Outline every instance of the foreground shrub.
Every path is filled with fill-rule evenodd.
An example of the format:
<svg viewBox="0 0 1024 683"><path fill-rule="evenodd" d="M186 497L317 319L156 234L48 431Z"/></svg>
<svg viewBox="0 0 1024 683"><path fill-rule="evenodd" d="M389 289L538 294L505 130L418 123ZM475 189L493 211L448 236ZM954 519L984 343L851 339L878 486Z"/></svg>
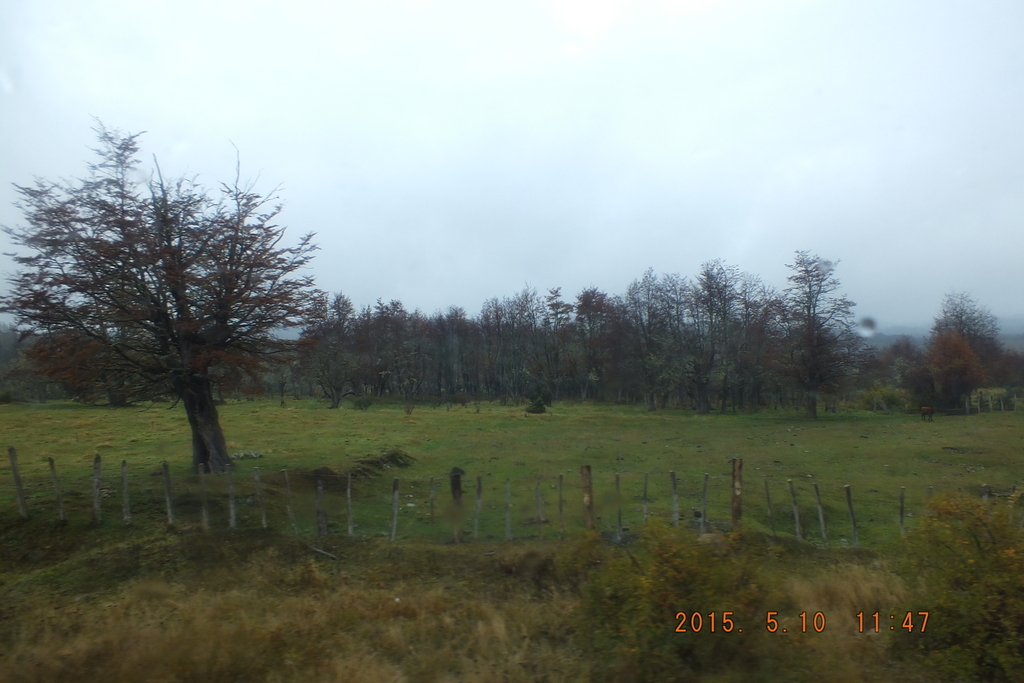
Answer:
<svg viewBox="0 0 1024 683"><path fill-rule="evenodd" d="M703 676L726 671L745 671L745 680L770 680L784 668L777 655L782 638L770 642L765 629L765 609L785 611L785 600L754 581L755 565L721 539L714 543L698 543L691 533L654 525L652 530L646 531L641 549L624 551L605 559L585 590L581 628L592 655L601 663L595 670L595 680L668 681L702 680ZM677 633L677 612L701 612L703 623L700 634L692 631L692 624L687 624L688 633ZM730 633L723 632L722 612L730 612L734 625ZM710 633L710 611L716 613L716 633Z"/></svg>
<svg viewBox="0 0 1024 683"><path fill-rule="evenodd" d="M1013 522L1011 511L1015 509L1016 499L1013 495L1008 503L994 504L967 497L939 498L932 503L933 515L923 521L921 528L910 536L904 569L908 575L918 578L912 612L929 611L931 620L925 633L901 631L894 644L896 652L916 652L930 671L948 680L993 681L1024 681L1024 544L1021 532Z"/></svg>

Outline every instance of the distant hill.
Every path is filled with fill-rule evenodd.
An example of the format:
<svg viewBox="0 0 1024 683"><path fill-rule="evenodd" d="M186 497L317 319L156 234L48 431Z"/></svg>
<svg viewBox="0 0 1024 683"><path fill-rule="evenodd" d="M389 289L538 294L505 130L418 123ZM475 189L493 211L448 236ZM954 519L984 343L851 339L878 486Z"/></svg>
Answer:
<svg viewBox="0 0 1024 683"><path fill-rule="evenodd" d="M905 335L901 334L886 334L878 333L865 340L868 345L873 347L879 351L883 351L893 344L898 338ZM915 335L913 334L908 334L904 336L909 336L921 347L925 346L928 337L924 334Z"/></svg>
<svg viewBox="0 0 1024 683"><path fill-rule="evenodd" d="M1024 333L1020 333L1016 334L1000 334L1000 339L1005 349L1012 349L1020 352L1024 352Z"/></svg>
<svg viewBox="0 0 1024 683"><path fill-rule="evenodd" d="M885 334L879 333L866 340L866 343L879 351L883 351L893 344L902 335L898 334ZM1024 352L1024 333L1017 333L1013 334L1000 334L999 339L1005 349ZM912 337L920 347L926 346L928 342L928 335L925 333L915 335L911 334L905 335Z"/></svg>

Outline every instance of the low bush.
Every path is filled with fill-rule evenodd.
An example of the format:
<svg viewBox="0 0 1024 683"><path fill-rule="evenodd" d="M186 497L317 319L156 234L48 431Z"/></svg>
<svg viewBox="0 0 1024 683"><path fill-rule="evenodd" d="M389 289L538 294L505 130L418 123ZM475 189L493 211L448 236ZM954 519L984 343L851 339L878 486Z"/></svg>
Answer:
<svg viewBox="0 0 1024 683"><path fill-rule="evenodd" d="M980 681L1024 681L1024 538L1015 521L1017 495L996 503L961 496L937 497L932 502L932 515L924 519L919 530L910 535L903 570L915 584L910 612L929 611L931 620L925 632L898 629L893 652L919 657L930 672L942 679Z"/></svg>
<svg viewBox="0 0 1024 683"><path fill-rule="evenodd" d="M542 398L539 397L528 403L525 409L526 412L532 414L542 414L546 412L546 405Z"/></svg>
<svg viewBox="0 0 1024 683"><path fill-rule="evenodd" d="M716 543L699 543L690 532L652 525L636 552L623 550L604 559L586 588L583 600L581 629L590 654L602 664L595 668L595 680L668 681L704 680L703 676L743 672L745 680L778 680L770 677L784 669L781 659L781 637L772 642L764 627L766 610L786 611L786 601L754 580L755 563L749 562L723 539ZM702 614L701 632L695 632L691 621L682 626L687 632L677 632L680 611L690 620L694 611ZM722 612L729 612L734 627L723 633ZM710 613L715 612L717 632L712 634Z"/></svg>

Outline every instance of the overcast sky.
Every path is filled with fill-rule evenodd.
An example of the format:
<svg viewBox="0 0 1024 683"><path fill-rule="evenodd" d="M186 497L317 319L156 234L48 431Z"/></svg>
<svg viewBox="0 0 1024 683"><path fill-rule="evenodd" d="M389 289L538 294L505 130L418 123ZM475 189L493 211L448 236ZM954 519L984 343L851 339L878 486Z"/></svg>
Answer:
<svg viewBox="0 0 1024 683"><path fill-rule="evenodd" d="M165 175L196 174L211 187L233 178L237 145L244 175L266 192L279 185L290 235L315 231L321 249L313 267L321 289L346 292L358 306L395 298L428 314L455 304L475 315L489 297L560 287L568 299L589 285L618 295L647 269L692 276L704 261L720 258L781 288L798 248L840 262L837 274L861 316L874 316L884 331L930 323L946 292L967 291L1003 319L1004 331L1024 326L1024 3L1013 1L736 0L487 2L260 2L97 0L0 0L0 225L19 225L11 183L82 175L94 145L93 117L126 132L144 131L142 151L158 158ZM0 270L9 275L13 262L2 257ZM0 252L13 249L2 234Z"/></svg>

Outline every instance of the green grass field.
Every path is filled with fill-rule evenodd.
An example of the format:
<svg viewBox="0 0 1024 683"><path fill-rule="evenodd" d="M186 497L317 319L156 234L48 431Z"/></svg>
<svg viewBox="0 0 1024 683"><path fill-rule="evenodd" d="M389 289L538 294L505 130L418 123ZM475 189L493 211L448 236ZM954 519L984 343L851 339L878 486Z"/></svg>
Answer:
<svg viewBox="0 0 1024 683"><path fill-rule="evenodd" d="M995 495L1006 494L1024 479L1024 413L1000 412L925 422L916 416L852 411L808 421L794 411L765 411L757 414L696 416L685 410L648 411L630 407L558 404L546 415L526 415L522 409L494 404L451 408L419 408L407 416L400 405L376 405L367 411L329 410L312 401L279 406L258 402L229 403L220 409L230 451L260 451L262 460L241 460L235 474L243 523L250 524L257 513L244 499L253 494L252 469L258 466L268 489L271 524L290 526L283 509L283 470L290 470L298 522L305 531L315 529L312 471L346 473L357 459L396 447L413 456L412 466L385 471L375 482L356 481L354 517L359 535L381 535L390 532L392 475L400 478L399 538L447 539L451 520L448 474L453 467L464 469L464 523L471 527L477 477L482 477L480 536L504 539L505 480L511 480L514 536L558 535L558 476L563 476L564 524L569 531L583 527L579 468L592 465L599 528L615 529L620 500L624 526L634 529L643 521L643 481L647 474L649 516L671 518L670 470L676 472L680 514L685 525L700 506L703 473L709 474L709 524L722 526L730 519L731 458L744 459L745 521L751 529L768 530L763 480L768 480L777 532L794 533L788 479L794 482L806 538L820 542L813 484L820 488L830 541L850 537L850 523L843 486L851 485L861 544L878 545L897 539L899 487L906 487L907 526L924 508L928 489L979 494L987 484ZM91 516L91 479L94 454L103 455L108 514L114 526L120 513L120 461L128 461L134 505L145 511L138 523L160 521L164 499L159 464L167 459L182 504L181 523L197 524L198 477L189 473L190 436L182 409L159 406L113 410L69 404L0 406L3 443L17 448L34 516L55 515L47 458L52 457L77 515ZM344 480L326 474L326 506L332 528L345 529ZM226 526L226 484L221 477L209 477L213 524ZM13 484L6 461L0 469L0 507L15 508ZM524 524L535 519L538 477L546 525ZM429 477L435 477L435 524L429 524ZM614 476L620 474L620 498L615 497Z"/></svg>
<svg viewBox="0 0 1024 683"><path fill-rule="evenodd" d="M758 583L771 584L778 603L846 613L865 600L894 605L910 594L890 570L903 548L897 520L900 487L906 487L908 537L925 518L928 490L979 497L987 484L998 501L1024 482L1024 412L1001 412L923 422L919 416L847 411L807 421L796 410L696 417L691 411L558 403L542 416L492 403L447 409L378 404L366 411L326 409L317 402L240 402L220 407L230 451L260 451L264 458L239 461L235 473L240 528L228 531L226 477L207 476L211 531L200 529L199 478L190 472L190 437L183 409L162 404L118 410L64 403L0 406L0 437L18 451L30 519L19 518L9 463L0 466L0 681L84 680L600 680L579 610L595 608L585 589L591 572L610 571L621 551L584 533L579 468L592 466L599 528L610 539L620 506L629 537L643 533L643 482L647 475L649 525L671 525L670 471L677 473L681 527L673 537L692 543L704 472L709 475L708 524L761 568ZM829 639L803 646L791 680L814 680L815 661L853 667L846 681L899 671L906 680L934 680L892 661L885 638L851 640L832 627ZM353 482L355 538L348 538L343 477L358 459L399 448L414 461ZM744 459L743 537L730 527L730 459ZM103 521L92 521L92 466L97 452L103 457ZM316 536L315 471L324 481L330 536ZM451 508L447 473L455 466L465 470L462 517ZM176 525L167 527L160 462L171 464ZM121 460L129 464L133 524L121 523ZM55 461L70 521L59 523L47 461ZM262 529L253 489L253 468L262 472L270 529ZM401 478L397 541L389 542L392 476ZM852 488L861 549L853 550L844 491ZM285 508L284 469L288 470L300 534L293 533ZM796 488L805 543L794 540L789 479ZM820 486L829 542L824 549L814 502L814 483ZM748 668L679 680L750 680ZM510 481L513 542L505 542L505 480ZM472 538L477 476L482 480L479 538ZM770 535L764 492L768 480L779 544ZM565 539L560 541L558 475L563 477ZM467 544L450 545L455 518L467 529ZM435 518L430 516L429 478L436 481ZM545 523L535 523L538 479Z"/></svg>

